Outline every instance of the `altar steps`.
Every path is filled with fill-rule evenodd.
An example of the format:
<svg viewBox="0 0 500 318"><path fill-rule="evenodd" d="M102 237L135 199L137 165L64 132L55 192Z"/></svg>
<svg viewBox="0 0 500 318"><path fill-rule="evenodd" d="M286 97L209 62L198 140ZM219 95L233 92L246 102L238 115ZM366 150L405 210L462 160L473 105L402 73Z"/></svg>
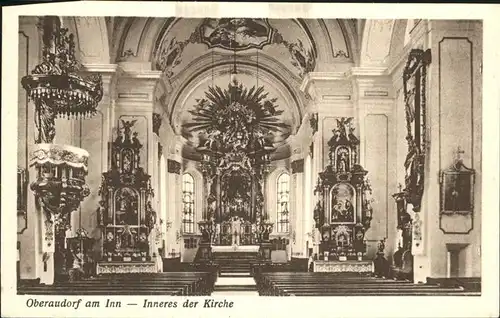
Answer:
<svg viewBox="0 0 500 318"><path fill-rule="evenodd" d="M213 262L219 265L219 272L221 277L247 277L251 276L251 264L257 262L258 258L258 253L252 252L238 252L213 252Z"/></svg>
<svg viewBox="0 0 500 318"><path fill-rule="evenodd" d="M253 277L247 277L219 277L216 283L215 282L214 290L211 296L218 296L222 297L229 296L258 296L257 286Z"/></svg>
<svg viewBox="0 0 500 318"><path fill-rule="evenodd" d="M243 291L246 292L253 291L257 291L256 285L225 285L223 286L217 286L214 288L214 292L224 292L228 291L235 292L239 292Z"/></svg>

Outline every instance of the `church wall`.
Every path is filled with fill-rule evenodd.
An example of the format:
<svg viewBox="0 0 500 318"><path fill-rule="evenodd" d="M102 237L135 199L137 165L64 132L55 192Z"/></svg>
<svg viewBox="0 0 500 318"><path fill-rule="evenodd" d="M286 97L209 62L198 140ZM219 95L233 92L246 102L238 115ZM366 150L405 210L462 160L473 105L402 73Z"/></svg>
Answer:
<svg viewBox="0 0 500 318"><path fill-rule="evenodd" d="M372 203L373 211L371 225L370 229L366 232L367 248L367 258L374 258L377 246L379 241L389 236L389 212L392 212L388 205L389 194L388 191L388 174L389 168L388 164L389 150L389 126L388 116L384 114L368 114L365 118L365 168L368 172L367 177L370 181L372 187L374 203Z"/></svg>
<svg viewBox="0 0 500 318"><path fill-rule="evenodd" d="M27 206L27 219L26 229L16 236L20 246L20 253L19 257L20 265L20 279L34 279L40 276L43 271L43 265L41 261L41 247L40 226L38 214L35 208L35 200L28 185ZM29 155L35 140L34 111L33 104L27 100L26 92L20 84L18 90L18 126L17 130L18 138L18 166L22 168L28 169L29 163ZM40 46L39 44L41 40L37 29L35 25L36 21L36 17L20 17L19 32L19 82L21 81L21 77L30 74L32 69L39 63ZM28 177L30 181L36 173L34 169L29 169ZM18 234L24 226L24 221L22 226L18 226Z"/></svg>
<svg viewBox="0 0 500 318"><path fill-rule="evenodd" d="M88 232L89 236L99 241L101 233L98 227L97 213L96 213L100 197L98 192L101 181L102 172L107 169L107 159L102 151L102 144L106 144L108 140L105 139L104 130L104 117L101 110L95 116L89 119L81 120L77 127L77 139L79 139L76 145L81 148L86 149L89 153L89 169L86 181L90 189L90 194L81 204L80 209L72 214L72 230L73 234L79 228L85 228ZM94 244L94 252L96 257L100 257L100 244Z"/></svg>
<svg viewBox="0 0 500 318"><path fill-rule="evenodd" d="M481 203L481 104L482 85L481 80L482 54L481 23L474 21L437 21L417 20L411 29L406 28L406 44L400 51L401 56L393 56L394 60L400 60L393 71L393 76L396 93L396 108L394 112L396 119L396 174L397 182L403 185L405 176L404 163L407 152L406 133L406 125L402 75L404 63L410 50L414 48L431 49L432 60L427 73L427 137L428 143L425 176L426 180L420 215L423 222L423 248L413 251L415 257L414 261L415 277L416 281L424 281L426 277L446 277L448 273L448 248L462 247L459 258L460 276L481 276L481 263L477 261L480 257ZM474 192L474 209L472 218L465 216L440 216L440 171L449 167L455 158L457 146L466 152L462 156L465 166L476 170Z"/></svg>
<svg viewBox="0 0 500 318"><path fill-rule="evenodd" d="M103 97L98 106L96 114L92 117L79 120L75 125L75 138L74 145L87 150L90 154L89 159L89 170L86 180L90 190L90 194L82 203L79 210L73 213L72 218L72 235L79 228L84 228L95 241L93 255L96 259L100 259L101 255L101 233L98 222L97 209L101 198L98 192L102 179L102 173L108 170L108 144L117 136L112 134L116 127L114 120L114 107L115 99L114 92L115 82L113 77L114 67L109 64L111 73L107 74L103 74Z"/></svg>
<svg viewBox="0 0 500 318"><path fill-rule="evenodd" d="M461 274L465 276L481 276L480 252L481 230L481 119L482 87L481 78L482 56L482 22L472 21L431 21L429 25L430 32L429 45L433 53L433 61L430 72L430 119L430 130L432 138L428 189L426 191L429 222L427 223L433 244L430 250L431 276L446 276L448 263L447 258L447 244L463 244L464 248L461 253ZM454 153L458 147L465 151L462 157L466 166L476 170L474 190L474 210L472 216L444 216L440 219L439 181L436 176L440 169L446 169L453 163ZM436 246L435 242L442 242Z"/></svg>

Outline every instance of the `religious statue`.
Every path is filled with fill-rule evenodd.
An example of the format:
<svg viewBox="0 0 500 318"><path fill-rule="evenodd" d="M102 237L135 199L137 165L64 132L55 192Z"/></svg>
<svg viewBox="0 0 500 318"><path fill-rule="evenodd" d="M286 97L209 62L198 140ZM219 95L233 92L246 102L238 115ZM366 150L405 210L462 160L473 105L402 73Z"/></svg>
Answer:
<svg viewBox="0 0 500 318"><path fill-rule="evenodd" d="M221 232L221 227L220 223L216 223L215 226L215 231L214 235L212 239L213 242L211 243L216 243L220 240L219 239Z"/></svg>
<svg viewBox="0 0 500 318"><path fill-rule="evenodd" d="M123 171L126 172L131 172L132 170L132 152L129 150L124 150L123 152L122 163Z"/></svg>
<svg viewBox="0 0 500 318"><path fill-rule="evenodd" d="M114 236L112 232L108 232L106 235L106 240L104 243L104 247L106 251L110 252L114 250L114 246L113 246L115 242L114 241Z"/></svg>
<svg viewBox="0 0 500 318"><path fill-rule="evenodd" d="M35 116L35 124L38 129L37 130L36 143L52 143L56 133L55 124L56 114L54 110L43 102L40 102L36 105L38 113L38 116Z"/></svg>
<svg viewBox="0 0 500 318"><path fill-rule="evenodd" d="M125 141L130 141L131 133L131 129L133 125L137 122L137 120L133 120L129 121L121 120L123 127L125 137Z"/></svg>
<svg viewBox="0 0 500 318"><path fill-rule="evenodd" d="M347 157L345 152L341 152L340 155L338 167L338 172L343 172L341 173L347 172Z"/></svg>
<svg viewBox="0 0 500 318"><path fill-rule="evenodd" d="M202 234L202 242L210 242L210 234L207 227L205 226L200 226L200 230Z"/></svg>
<svg viewBox="0 0 500 318"><path fill-rule="evenodd" d="M102 226L104 221L104 215L106 212L105 203L107 203L103 200L101 200L98 202L98 206L96 210L96 213L98 224Z"/></svg>
<svg viewBox="0 0 500 318"><path fill-rule="evenodd" d="M408 140L408 153L405 160L404 165L406 172L405 177L406 189L412 189L420 183L420 175L419 171L420 149L413 140Z"/></svg>
<svg viewBox="0 0 500 318"><path fill-rule="evenodd" d="M269 240L270 234L272 229L272 225L265 225L264 228L264 230L262 235L262 239L264 242L268 242Z"/></svg>
<svg viewBox="0 0 500 318"><path fill-rule="evenodd" d="M240 245L241 227L241 221L239 217L233 217L231 224L231 231L233 235L232 245Z"/></svg>
<svg viewBox="0 0 500 318"><path fill-rule="evenodd" d="M151 201L148 201L147 205L146 206L146 225L150 231L151 231L156 223L157 215L155 211L153 209Z"/></svg>
<svg viewBox="0 0 500 318"><path fill-rule="evenodd" d="M78 245L75 248L71 250L71 254L73 261L72 267L69 272L69 277L70 281L76 281L85 276L85 256L83 252Z"/></svg>

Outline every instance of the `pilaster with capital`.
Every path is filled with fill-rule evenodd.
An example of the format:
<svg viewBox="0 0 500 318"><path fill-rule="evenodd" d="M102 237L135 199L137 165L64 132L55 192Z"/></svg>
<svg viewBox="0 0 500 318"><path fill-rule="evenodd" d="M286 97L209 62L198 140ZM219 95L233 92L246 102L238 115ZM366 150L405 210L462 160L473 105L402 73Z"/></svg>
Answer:
<svg viewBox="0 0 500 318"><path fill-rule="evenodd" d="M303 219L305 217L304 212L304 153L302 145L297 143L292 142L291 144L292 154L290 158L291 162L290 205L290 214L289 218L290 226L289 230L290 234L291 256L295 258L302 258L306 257L304 238Z"/></svg>
<svg viewBox="0 0 500 318"><path fill-rule="evenodd" d="M313 191L319 175L328 163L328 147L327 142L331 138L333 129L336 128L336 119L340 117L356 117L356 109L353 100L352 83L344 72L310 72L304 79L301 86L301 90L309 97L309 104L307 107L308 118L313 119L310 123L310 129L311 137L310 141L306 146L311 147L306 151L311 153L311 159L310 176L311 180L306 180L304 175L305 187L310 184L310 189L304 189L304 194L310 196L304 206L308 219L303 219L303 235L305 240L308 240L313 248L313 253L318 253L319 244L319 235L318 230L314 227L313 212L318 199Z"/></svg>
<svg viewBox="0 0 500 318"><path fill-rule="evenodd" d="M306 75L301 85L301 89L309 98L310 102L307 108L307 113L317 115L317 131L313 134L314 146L314 165L313 175L316 175L323 170L328 163L328 150L327 141L331 137L332 131L335 128L336 118L341 117L355 117L356 113L352 98L352 83L346 76L344 72L311 72Z"/></svg>
<svg viewBox="0 0 500 318"><path fill-rule="evenodd" d="M167 172L167 189L166 193L167 201L167 221L166 249L165 256L168 258L172 258L179 257L181 251L182 237L182 169L182 149L184 142L183 138L181 136L171 135L172 139L166 154Z"/></svg>
<svg viewBox="0 0 500 318"><path fill-rule="evenodd" d="M397 179L389 176L395 176L397 171L396 148L395 120L394 115L395 102L392 78L387 72L386 67L375 67L353 67L348 74L353 86L353 93L355 99L360 140L360 164L369 172L367 176L372 185L374 202L372 204L374 216L380 222L380 226L372 227L366 236L368 251L375 251L379 241L385 238L397 236L397 220L395 207L389 196L397 187ZM386 244L386 252L390 258L395 250L394 240L388 240Z"/></svg>
<svg viewBox="0 0 500 318"><path fill-rule="evenodd" d="M84 69L85 75L98 74L102 75L103 91L103 97L101 101L98 105L96 114L91 118L83 120L73 121L74 123L71 136L76 139L73 144L88 151L90 155L89 160L89 170L87 178L87 183L91 189L98 189L101 182L101 173L108 170L108 142L111 138L112 121L113 117L116 94L116 80L119 75L120 71L116 64L85 64ZM94 229L98 227L98 221L95 211L99 204L100 197L98 196L97 191L92 191L87 199L83 201L79 210L74 212L71 216L71 225L70 236L74 236L80 227L95 235L99 235ZM61 133L61 135L69 135L66 133ZM98 236L94 236L97 242ZM100 255L94 255L96 258ZM101 249L95 248L96 251Z"/></svg>
<svg viewBox="0 0 500 318"><path fill-rule="evenodd" d="M151 177L151 183L155 197L158 193L158 136L154 133L155 89L161 77L161 72L157 71L137 70L123 70L118 78L117 85L117 96L112 124L112 134L109 140L114 140L126 121L133 123L131 129L133 134L137 134L137 138L142 145L139 164ZM156 230L154 229L150 234L149 241L150 255L158 255L158 247L156 243ZM158 204L157 198L153 197L151 203L153 210L158 214ZM159 222L158 216L155 221Z"/></svg>

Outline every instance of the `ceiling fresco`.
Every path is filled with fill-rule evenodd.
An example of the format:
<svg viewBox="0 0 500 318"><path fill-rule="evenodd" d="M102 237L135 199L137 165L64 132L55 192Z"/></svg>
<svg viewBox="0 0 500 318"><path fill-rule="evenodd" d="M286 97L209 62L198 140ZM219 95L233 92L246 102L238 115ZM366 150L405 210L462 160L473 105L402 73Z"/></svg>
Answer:
<svg viewBox="0 0 500 318"><path fill-rule="evenodd" d="M267 44L271 43L273 34L275 30L269 24L268 19L248 18L224 18L218 19L210 18L204 20L198 29L200 36L202 42L210 48L216 47L228 50L233 50L238 51L253 48L257 48L262 49Z"/></svg>
<svg viewBox="0 0 500 318"><path fill-rule="evenodd" d="M228 56L236 53L240 55L255 55L256 49L277 61L290 70L298 79L302 79L307 73L315 70L318 56L316 44L304 26L295 20L287 19L228 18L217 19L207 18L209 19L182 19L175 22L164 33L161 39L157 44L154 55L154 64L157 69L163 71L167 78L174 78L190 65L192 61L209 52L219 55ZM334 58L349 58L348 49L346 44L342 37L335 41L333 51L330 55Z"/></svg>

